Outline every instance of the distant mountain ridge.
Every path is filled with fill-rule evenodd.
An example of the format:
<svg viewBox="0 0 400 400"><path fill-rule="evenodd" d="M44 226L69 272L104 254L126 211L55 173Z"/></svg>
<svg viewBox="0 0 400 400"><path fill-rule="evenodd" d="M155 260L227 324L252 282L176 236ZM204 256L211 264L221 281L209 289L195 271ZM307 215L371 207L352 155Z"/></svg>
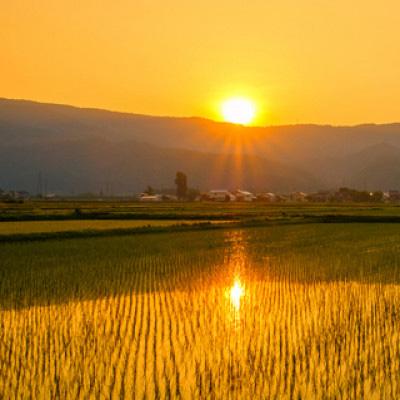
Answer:
<svg viewBox="0 0 400 400"><path fill-rule="evenodd" d="M172 187L175 170L184 170L188 175L191 186L204 190L211 188L233 188L242 187L254 190L286 191L299 190L309 191L346 185L361 189L384 190L400 188L400 124L374 125L362 125L350 127L303 125L264 127L245 127L198 118L156 117L18 100L0 99L0 188L27 189L35 193L39 171L47 178L48 190L60 193L97 192L112 187L112 193L131 193L141 191L147 185L158 187Z"/></svg>

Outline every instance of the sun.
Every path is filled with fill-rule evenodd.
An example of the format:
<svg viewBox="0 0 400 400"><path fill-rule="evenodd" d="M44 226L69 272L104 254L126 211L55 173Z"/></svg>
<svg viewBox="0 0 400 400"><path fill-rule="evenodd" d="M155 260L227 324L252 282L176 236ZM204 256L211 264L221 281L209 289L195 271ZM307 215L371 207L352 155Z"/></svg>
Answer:
<svg viewBox="0 0 400 400"><path fill-rule="evenodd" d="M223 118L227 122L245 125L250 124L254 120L256 113L256 107L253 101L249 99L243 98L232 98L227 100L222 103L221 110Z"/></svg>

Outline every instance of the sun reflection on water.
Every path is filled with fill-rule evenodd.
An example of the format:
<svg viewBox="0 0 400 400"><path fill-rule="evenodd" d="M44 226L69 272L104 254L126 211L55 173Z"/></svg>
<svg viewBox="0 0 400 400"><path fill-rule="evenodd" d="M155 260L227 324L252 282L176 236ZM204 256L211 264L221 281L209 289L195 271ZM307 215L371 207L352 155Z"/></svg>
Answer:
<svg viewBox="0 0 400 400"><path fill-rule="evenodd" d="M225 285L225 290L227 301L227 316L236 333L241 326L245 313L244 309L246 294L247 258L246 245L246 241L242 231L235 231L227 233L226 240L227 244L225 258L225 272L226 276Z"/></svg>
<svg viewBox="0 0 400 400"><path fill-rule="evenodd" d="M238 312L240 309L240 305L241 299L244 295L244 288L241 283L240 278L236 277L233 285L230 290L230 297L231 305L233 306L234 310Z"/></svg>

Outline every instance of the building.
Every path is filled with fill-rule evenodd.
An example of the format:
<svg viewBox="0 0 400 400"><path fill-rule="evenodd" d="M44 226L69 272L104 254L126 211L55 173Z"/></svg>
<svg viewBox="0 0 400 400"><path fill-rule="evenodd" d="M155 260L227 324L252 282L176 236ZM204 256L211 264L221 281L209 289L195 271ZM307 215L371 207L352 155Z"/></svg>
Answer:
<svg viewBox="0 0 400 400"><path fill-rule="evenodd" d="M293 201L298 202L302 202L306 201L307 197L307 194L303 192L294 192L290 194L290 200Z"/></svg>
<svg viewBox="0 0 400 400"><path fill-rule="evenodd" d="M307 197L308 201L313 202L319 203L320 202L327 202L332 200L333 196L333 194L329 191L318 191L320 192L309 194Z"/></svg>
<svg viewBox="0 0 400 400"><path fill-rule="evenodd" d="M235 190L234 196L235 196L237 201L251 202L256 200L256 196L252 193L247 191L241 190L237 190L236 192Z"/></svg>
<svg viewBox="0 0 400 400"><path fill-rule="evenodd" d="M212 190L207 193L207 199L213 201L235 201L236 199L235 195L234 195L230 192L227 190Z"/></svg>
<svg viewBox="0 0 400 400"><path fill-rule="evenodd" d="M163 194L162 196L162 200L165 201L173 202L178 201L178 197L175 195L167 194Z"/></svg>
<svg viewBox="0 0 400 400"><path fill-rule="evenodd" d="M24 202L24 201L29 199L30 198L30 194L26 191L16 191L14 190L5 192L7 191L0 190L0 199L6 202Z"/></svg>
<svg viewBox="0 0 400 400"><path fill-rule="evenodd" d="M157 194L151 195L150 195L146 193L142 193L138 196L138 200L141 202L161 202L162 200L162 195Z"/></svg>
<svg viewBox="0 0 400 400"><path fill-rule="evenodd" d="M279 196L278 197L275 193L269 192L267 193L261 193L257 195L257 200L266 202L273 203L280 201Z"/></svg>
<svg viewBox="0 0 400 400"><path fill-rule="evenodd" d="M388 197L389 201L397 202L400 201L400 191L396 190L390 190L388 193Z"/></svg>

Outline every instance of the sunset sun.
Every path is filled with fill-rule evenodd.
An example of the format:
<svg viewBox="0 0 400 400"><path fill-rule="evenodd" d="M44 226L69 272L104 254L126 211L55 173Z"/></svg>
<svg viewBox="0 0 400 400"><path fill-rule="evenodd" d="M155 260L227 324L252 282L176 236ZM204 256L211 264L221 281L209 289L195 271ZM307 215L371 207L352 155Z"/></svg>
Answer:
<svg viewBox="0 0 400 400"><path fill-rule="evenodd" d="M222 103L221 110L223 118L226 122L245 125L250 124L254 120L256 113L256 108L254 103L252 100L244 98L232 98L227 100Z"/></svg>

